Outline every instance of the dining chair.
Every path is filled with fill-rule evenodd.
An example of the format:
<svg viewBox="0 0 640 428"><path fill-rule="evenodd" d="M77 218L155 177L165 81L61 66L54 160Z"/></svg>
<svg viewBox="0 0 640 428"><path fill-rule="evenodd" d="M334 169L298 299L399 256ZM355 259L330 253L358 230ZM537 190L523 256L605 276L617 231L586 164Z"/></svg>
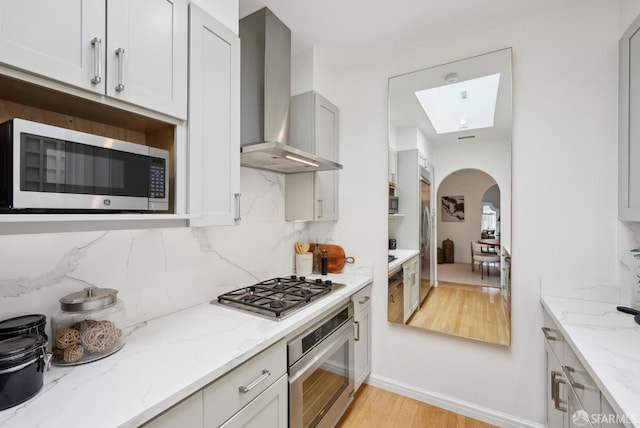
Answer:
<svg viewBox="0 0 640 428"><path fill-rule="evenodd" d="M481 278L484 279L484 266L487 265L487 272L490 277L490 264L500 264L500 256L496 251L490 250L488 246L472 241L471 244L472 266L472 271L475 271L475 264L478 263L481 271Z"/></svg>

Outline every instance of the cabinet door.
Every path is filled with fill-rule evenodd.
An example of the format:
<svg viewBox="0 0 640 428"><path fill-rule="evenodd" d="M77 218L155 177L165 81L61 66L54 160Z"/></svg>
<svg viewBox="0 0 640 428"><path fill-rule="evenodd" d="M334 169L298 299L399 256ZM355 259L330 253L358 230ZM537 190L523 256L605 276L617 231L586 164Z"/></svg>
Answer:
<svg viewBox="0 0 640 428"><path fill-rule="evenodd" d="M371 306L369 305L354 316L355 339L354 354L355 388L356 392L371 371L371 347L370 338L371 316Z"/></svg>
<svg viewBox="0 0 640 428"><path fill-rule="evenodd" d="M624 418L620 418L609 402L606 399L602 394L601 397L601 417L600 426L603 428L623 428L626 426L619 420L624 420Z"/></svg>
<svg viewBox="0 0 640 428"><path fill-rule="evenodd" d="M638 31L640 27L640 16L630 26L625 32L620 40L619 113L619 179L618 184L619 198L619 205L618 216L620 220L633 221L640 221L640 84L640 35Z"/></svg>
<svg viewBox="0 0 640 428"><path fill-rule="evenodd" d="M354 336L355 340L354 353L355 388L356 392L371 371L371 344L370 340L371 322L371 307L372 285L370 284L351 296L354 304Z"/></svg>
<svg viewBox="0 0 640 428"><path fill-rule="evenodd" d="M199 428L203 427L203 403L202 392L199 391L158 416L142 426L145 428L173 428L177 427L184 428Z"/></svg>
<svg viewBox="0 0 640 428"><path fill-rule="evenodd" d="M404 308L404 320L405 324L418 306L419 294L419 284L417 274L418 260L417 256L403 264L403 272L404 294L403 298Z"/></svg>
<svg viewBox="0 0 640 428"><path fill-rule="evenodd" d="M314 130L315 154L321 157L338 162L338 112L337 107L319 94L315 93L314 100ZM321 221L333 221L338 219L338 171L324 171L316 173L315 187L317 210L315 219Z"/></svg>
<svg viewBox="0 0 640 428"><path fill-rule="evenodd" d="M106 95L124 101L180 118L186 118L187 110L187 65L188 17L187 0L109 0L107 11L107 74Z"/></svg>
<svg viewBox="0 0 640 428"><path fill-rule="evenodd" d="M397 153L395 150L389 149L388 158L388 172L389 178L388 176L389 185L397 185L397 172L398 164Z"/></svg>
<svg viewBox="0 0 640 428"><path fill-rule="evenodd" d="M104 79L105 11L106 6L105 1L89 0L1 0L0 5L0 44L1 60L4 64L94 92L104 93Z"/></svg>
<svg viewBox="0 0 640 428"><path fill-rule="evenodd" d="M563 428L568 426L567 409L567 387L566 379L563 374L562 367L551 350L545 345L546 369L545 407L546 409L546 426L550 428Z"/></svg>
<svg viewBox="0 0 640 428"><path fill-rule="evenodd" d="M288 424L288 381L286 373L273 384L223 424L220 428L287 428Z"/></svg>
<svg viewBox="0 0 640 428"><path fill-rule="evenodd" d="M315 91L293 96L291 106L291 121L290 144L302 150L307 151L329 160L338 161L338 119L339 113L337 107ZM338 219L338 171L322 171L313 173L291 174L287 175L285 179L286 197L285 204L285 219L289 221L299 220L316 221L334 221Z"/></svg>
<svg viewBox="0 0 640 428"><path fill-rule="evenodd" d="M240 68L239 39L237 35L193 4L190 4L190 62L189 73L190 85L188 130L189 134L189 213L202 214L202 218L191 220L190 226L230 225L239 220L239 190L240 186L239 133Z"/></svg>
<svg viewBox="0 0 640 428"><path fill-rule="evenodd" d="M338 171L321 171L315 173L315 199L316 209L314 221L334 221L338 219Z"/></svg>

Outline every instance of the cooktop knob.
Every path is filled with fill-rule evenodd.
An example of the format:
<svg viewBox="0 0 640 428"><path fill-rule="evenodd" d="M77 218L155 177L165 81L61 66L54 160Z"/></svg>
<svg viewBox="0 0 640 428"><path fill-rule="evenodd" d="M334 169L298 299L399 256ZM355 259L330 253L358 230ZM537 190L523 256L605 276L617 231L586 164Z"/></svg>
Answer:
<svg viewBox="0 0 640 428"><path fill-rule="evenodd" d="M306 277L304 276L300 276L299 279L301 281L305 281L306 279Z"/></svg>
<svg viewBox="0 0 640 428"><path fill-rule="evenodd" d="M292 275L291 274L290 279L294 280L297 279L296 275Z"/></svg>
<svg viewBox="0 0 640 428"><path fill-rule="evenodd" d="M325 283L327 285L332 285L332 281L330 280L326 280Z"/></svg>
<svg viewBox="0 0 640 428"><path fill-rule="evenodd" d="M316 278L315 281L316 284L320 284L322 283L322 279L320 278Z"/></svg>

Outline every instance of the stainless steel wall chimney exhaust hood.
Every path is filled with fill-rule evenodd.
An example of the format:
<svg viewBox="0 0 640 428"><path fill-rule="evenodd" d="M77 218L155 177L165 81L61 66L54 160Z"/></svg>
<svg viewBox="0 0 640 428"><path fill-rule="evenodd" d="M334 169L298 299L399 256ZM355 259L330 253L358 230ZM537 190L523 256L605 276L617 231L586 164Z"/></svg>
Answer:
<svg viewBox="0 0 640 428"><path fill-rule="evenodd" d="M291 31L266 7L240 20L239 28L241 48L241 166L250 167L284 173L296 173L342 169L342 165L306 152L288 144L289 130L289 115L291 92Z"/></svg>

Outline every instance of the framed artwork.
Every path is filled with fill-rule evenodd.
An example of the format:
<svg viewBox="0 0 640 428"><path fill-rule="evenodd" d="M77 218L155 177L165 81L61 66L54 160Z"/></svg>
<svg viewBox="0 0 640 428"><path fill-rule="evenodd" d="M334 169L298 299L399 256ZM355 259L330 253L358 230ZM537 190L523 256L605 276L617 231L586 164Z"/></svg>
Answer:
<svg viewBox="0 0 640 428"><path fill-rule="evenodd" d="M443 221L448 222L460 222L464 221L464 196L442 196L441 199L442 212L441 216Z"/></svg>

